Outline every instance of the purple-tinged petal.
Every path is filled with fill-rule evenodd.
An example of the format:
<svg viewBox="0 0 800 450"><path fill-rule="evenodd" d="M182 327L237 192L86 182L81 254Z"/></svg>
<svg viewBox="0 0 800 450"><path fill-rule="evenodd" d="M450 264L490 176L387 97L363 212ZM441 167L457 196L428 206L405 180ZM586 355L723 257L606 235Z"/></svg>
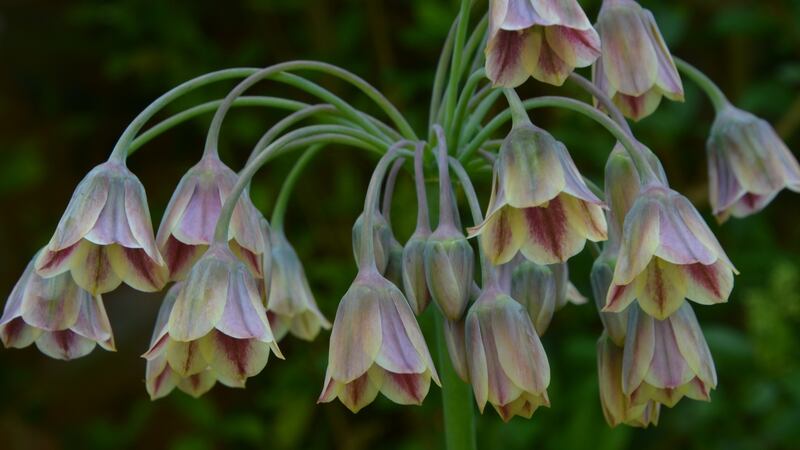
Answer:
<svg viewBox="0 0 800 450"><path fill-rule="evenodd" d="M410 373L399 374L384 370L380 390L388 399L395 403L402 405L420 405L426 396L429 390L431 378L429 373L416 374Z"/></svg>
<svg viewBox="0 0 800 450"><path fill-rule="evenodd" d="M97 245L86 240L82 240L76 250L71 262L71 273L74 280L80 287L94 295L99 295L116 289L122 282L122 280L113 269L109 256L109 247Z"/></svg>
<svg viewBox="0 0 800 450"><path fill-rule="evenodd" d="M488 400L489 392L489 378L486 351L484 347L481 326L475 310L475 306L473 306L467 316L465 327L465 338L470 382L472 386L476 402L480 411L483 412L485 406Z"/></svg>
<svg viewBox="0 0 800 450"><path fill-rule="evenodd" d="M561 86L574 68L564 61L559 56L549 44L545 38L543 27L535 27L526 33L526 39L524 44L523 63L526 70L534 78L542 82L557 86Z"/></svg>
<svg viewBox="0 0 800 450"><path fill-rule="evenodd" d="M488 77L494 85L512 88L520 85L526 81L530 75L524 63L525 55L531 51L528 45L528 35L531 31L513 31L499 30L489 42L485 51L486 57L485 69Z"/></svg>
<svg viewBox="0 0 800 450"><path fill-rule="evenodd" d="M215 384L217 380L213 374L208 369L206 371L180 379L178 382L178 388L184 392L195 398L198 398L210 390Z"/></svg>
<svg viewBox="0 0 800 450"><path fill-rule="evenodd" d="M625 218L619 256L615 269L613 284L618 285L626 285L631 283L649 264L659 245L659 230L660 206L658 202L642 197L635 202L631 210Z"/></svg>
<svg viewBox="0 0 800 450"><path fill-rule="evenodd" d="M599 15L597 25L603 45L602 59L604 72L614 90L627 96L638 97L643 95L652 89L658 78L658 63L657 56L646 25L642 19L642 8L634 2L620 2L614 5L605 2Z"/></svg>
<svg viewBox="0 0 800 450"><path fill-rule="evenodd" d="M200 344L197 340L186 342L177 341L173 339L169 339L166 344L166 357L173 370L181 377L185 377L205 371L209 364L201 351Z"/></svg>
<svg viewBox="0 0 800 450"><path fill-rule="evenodd" d="M586 67L592 64L601 54L601 45L598 33L592 28L585 30L579 30L567 27L559 26L553 26L549 27L545 27L545 37L548 45L566 65L573 67Z"/></svg>
<svg viewBox="0 0 800 450"><path fill-rule="evenodd" d="M73 264L73 260L83 241L81 240L73 245L57 251L51 251L46 248L41 251L35 259L35 265L37 273L41 276L46 277L52 277L68 271Z"/></svg>
<svg viewBox="0 0 800 450"><path fill-rule="evenodd" d="M260 373L266 366L269 358L270 348L268 344L255 339L237 339L218 331L214 331L200 341L200 348L204 358L208 363L214 376L222 383L231 387L244 387L247 379Z"/></svg>
<svg viewBox="0 0 800 450"><path fill-rule="evenodd" d="M0 327L0 338L6 348L23 348L29 346L40 337L43 331L40 329L32 327L26 324L22 318L18 317L3 323Z"/></svg>
<svg viewBox="0 0 800 450"><path fill-rule="evenodd" d="M543 25L560 25L581 30L587 30L592 28L591 24L582 8L577 0L530 0L539 18L537 22Z"/></svg>
<svg viewBox="0 0 800 450"><path fill-rule="evenodd" d="M90 294L77 286L68 273L51 278L45 279L33 273L29 279L23 295L22 316L26 323L34 327L49 331L65 330L71 328L77 321L82 302L87 298L91 298Z"/></svg>
<svg viewBox="0 0 800 450"><path fill-rule="evenodd" d="M219 331L231 337L239 339L256 339L267 343L274 341L263 304L254 279L242 266L237 272L229 274L227 297L222 316L216 326Z"/></svg>
<svg viewBox="0 0 800 450"><path fill-rule="evenodd" d="M623 392L630 396L643 382L651 366L655 352L655 333L654 319L646 314L638 307L633 307L629 312L629 318L624 348L622 372L622 380Z"/></svg>
<svg viewBox="0 0 800 450"><path fill-rule="evenodd" d="M146 384L146 388L151 400L156 400L164 397L170 393L177 385L180 378L171 368L167 362L165 355L161 354L157 357L147 361L146 366L145 380Z"/></svg>
<svg viewBox="0 0 800 450"><path fill-rule="evenodd" d="M0 326L6 325L15 319L21 316L23 312L23 301L25 296L25 292L32 276L36 276L34 268L34 262L36 258L36 257L30 262L28 264L22 275L15 285L10 294L5 305L3 314L0 318Z"/></svg>
<svg viewBox="0 0 800 450"><path fill-rule="evenodd" d="M381 347L375 359L375 363L387 371L398 374L419 374L424 372L426 368L426 363L416 349L408 336L404 323L392 299L383 297L378 299L380 309Z"/></svg>
<svg viewBox="0 0 800 450"><path fill-rule="evenodd" d="M157 292L162 289L168 280L168 267L164 264L159 264L148 255L143 249L122 247L118 245L111 245L106 248L108 259L115 274L127 284L137 290L145 292Z"/></svg>
<svg viewBox="0 0 800 450"><path fill-rule="evenodd" d="M110 183L107 173L111 164L107 162L92 169L78 185L61 219L51 240L42 253L53 253L73 246L85 237L93 228L107 201ZM44 264L37 263L37 270L41 270ZM47 261L52 258L46 257Z"/></svg>
<svg viewBox="0 0 800 450"><path fill-rule="evenodd" d="M612 99L614 103L622 112L625 116L637 121L650 115L658 108L662 99L662 93L657 90L650 90L639 96L631 96L618 92Z"/></svg>
<svg viewBox="0 0 800 450"><path fill-rule="evenodd" d="M65 360L72 360L89 354L95 348L95 342L80 335L70 330L43 332L35 341L37 348L43 353L51 358Z"/></svg>
<svg viewBox="0 0 800 450"><path fill-rule="evenodd" d="M170 280L177 281L185 279L192 267L208 249L208 245L188 245L179 241L170 235L167 239L166 244L161 248L166 264L170 271Z"/></svg>
<svg viewBox="0 0 800 450"><path fill-rule="evenodd" d="M380 385L376 384L371 376L366 372L359 377L341 386L338 395L339 398L344 405L354 413L356 413L375 399L380 389Z"/></svg>
<svg viewBox="0 0 800 450"><path fill-rule="evenodd" d="M647 267L644 272L636 278L636 295L640 306L645 313L659 320L664 320L677 310L684 302L687 291L686 275L681 266L677 266L658 258L654 258Z"/></svg>
<svg viewBox="0 0 800 450"><path fill-rule="evenodd" d="M712 388L717 385L717 376L712 356L693 310L687 303L669 319L676 341L677 346L682 356L693 372L698 377L707 385Z"/></svg>
<svg viewBox="0 0 800 450"><path fill-rule="evenodd" d="M656 55L657 67L658 67L656 84L666 97L674 101L683 101L684 97L683 85L679 74L669 50L663 38L654 18L652 13L647 10L643 10L643 21Z"/></svg>
<svg viewBox="0 0 800 450"><path fill-rule="evenodd" d="M346 384L366 375L367 370L374 364L382 345L381 312L377 299L382 293L371 284L356 280L345 295L339 305L337 311L330 340L329 372L333 379ZM367 383L363 380L359 385ZM350 393L346 395L356 395Z"/></svg>
<svg viewBox="0 0 800 450"><path fill-rule="evenodd" d="M655 350L650 369L645 378L645 382L658 389L676 389L694 379L694 374L678 348L675 334L669 320L661 321L654 321Z"/></svg>
<svg viewBox="0 0 800 450"><path fill-rule="evenodd" d="M78 334L96 342L104 349L110 351L116 351L115 344L110 322L103 304L102 300L99 296L93 297L87 294L82 297L80 311L76 322L71 329Z"/></svg>
<svg viewBox="0 0 800 450"><path fill-rule="evenodd" d="M100 246L118 244L130 248L139 248L140 245L134 236L128 221L128 215L125 197L125 182L123 178L115 177L109 181L107 200L93 227L83 238Z"/></svg>
<svg viewBox="0 0 800 450"><path fill-rule="evenodd" d="M527 233L524 220L520 210L508 206L501 209L487 219L477 230L476 234L481 236L480 242L485 254L493 265L507 264L517 254L524 243Z"/></svg>
<svg viewBox="0 0 800 450"><path fill-rule="evenodd" d="M687 285L687 298L700 304L709 305L726 302L733 288L733 271L724 263L719 261L710 265L704 265L698 263L684 266L685 278Z"/></svg>
<svg viewBox="0 0 800 450"><path fill-rule="evenodd" d="M546 391L550 378L549 364L539 338L526 313L518 303L508 296L496 298L491 319L491 326L496 347L495 351L503 373L512 381L514 385L527 392L538 394Z"/></svg>

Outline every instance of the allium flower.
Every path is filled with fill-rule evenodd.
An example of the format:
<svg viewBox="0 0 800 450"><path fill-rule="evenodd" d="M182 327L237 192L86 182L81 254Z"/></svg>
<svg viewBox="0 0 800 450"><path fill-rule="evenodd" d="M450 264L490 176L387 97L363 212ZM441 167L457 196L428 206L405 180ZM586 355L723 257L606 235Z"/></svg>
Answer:
<svg viewBox="0 0 800 450"><path fill-rule="evenodd" d="M491 0L490 5L488 39L486 50L486 73L494 84L506 87L515 87L521 84L530 76L540 81L560 86L574 69L591 65L600 55L600 38L576 0Z"/></svg>
<svg viewBox="0 0 800 450"><path fill-rule="evenodd" d="M216 378L210 369L206 369L188 376L181 376L170 364L167 353L168 348L175 349L177 344L168 342L170 337L166 337L167 341L158 345L158 341L164 338L167 332L168 320L179 292L183 287L183 283L179 282L171 287L161 305L150 344L153 349L142 356L147 360L146 367L146 389L152 400L164 397L177 387L182 391L196 398L209 391L216 383Z"/></svg>
<svg viewBox="0 0 800 450"><path fill-rule="evenodd" d="M345 406L353 412L357 412L375 399L379 391L392 401L399 404L421 404L429 389L431 379L440 384L437 373L414 315L401 291L373 269L360 270L358 276L339 304L330 341L329 361L323 389L318 402L329 402L338 397Z"/></svg>
<svg viewBox="0 0 800 450"><path fill-rule="evenodd" d="M660 404L650 399L640 404L633 404L630 398L623 393L622 386L623 348L617 346L604 332L597 344L597 362L601 404L605 418L610 427L614 427L623 424L635 427L646 428L650 425L657 425L660 411Z"/></svg>
<svg viewBox="0 0 800 450"><path fill-rule="evenodd" d="M504 142L495 165L492 193L485 221L479 226L470 230L472 237L480 234L484 251L494 265L509 262L520 250L526 258L540 265L546 265L564 262L582 250L586 240L601 241L608 237L602 202L587 187L565 147L548 133L529 123L514 128Z"/></svg>
<svg viewBox="0 0 800 450"><path fill-rule="evenodd" d="M800 165L769 123L747 112L729 105L718 113L713 125L707 144L710 196L713 211L719 221L726 221L731 215L739 218L748 216L762 210L784 187L800 193Z"/></svg>
<svg viewBox="0 0 800 450"><path fill-rule="evenodd" d="M190 377L210 370L214 377L227 386L243 387L247 378L256 375L265 367L271 349L278 357L283 358L273 336L256 282L249 269L224 244L214 243L196 264L179 290L167 323L144 357L154 360L165 347L167 364L181 377Z"/></svg>
<svg viewBox="0 0 800 450"><path fill-rule="evenodd" d="M622 312L605 312L603 309L612 280L614 271L614 264L615 256L609 253L607 246L601 255L593 264L590 276L592 290L596 305L607 336L614 344L620 347L624 345L627 329L628 316L627 309Z"/></svg>
<svg viewBox="0 0 800 450"><path fill-rule="evenodd" d="M675 101L683 101L684 95L682 83L674 63L651 12L643 8L633 0L604 0L598 19L597 27L602 43L602 55L593 67L593 75L594 83L611 98L627 117L639 120L653 113L658 106L663 96Z"/></svg>
<svg viewBox="0 0 800 450"><path fill-rule="evenodd" d="M428 238L430 234L430 230L424 230L417 229L412 235L406 243L403 249L402 260L402 275L404 292L414 313L418 315L424 312L431 299L425 275L424 260L424 252Z"/></svg>
<svg viewBox="0 0 800 450"><path fill-rule="evenodd" d="M0 319L0 338L6 347L23 348L33 343L46 355L57 359L70 360L84 356L91 352L97 344L108 351L116 351L110 324L100 296L94 296L77 285L69 274L65 273L48 278L44 278L37 274L32 260L15 286L6 304L3 315Z"/></svg>
<svg viewBox="0 0 800 450"><path fill-rule="evenodd" d="M170 271L170 279L175 281L184 279L191 268L213 241L214 230L223 204L236 183L237 175L213 153L205 156L185 174L179 183L166 210L157 235L157 243L165 258ZM260 259L266 246L260 227L261 215L253 205L247 192L244 191L234 211L229 232L232 247L239 253L257 275L262 276L262 271Z"/></svg>
<svg viewBox="0 0 800 450"><path fill-rule="evenodd" d="M549 365L544 350L525 310L518 302L506 295L495 285L486 288L476 302L471 306L466 319L466 348L470 380L478 407L482 412L487 402L491 403L503 420L507 421L516 415L529 418L540 405L550 406L546 391L550 378Z"/></svg>
<svg viewBox="0 0 800 450"><path fill-rule="evenodd" d="M523 259L513 269L511 281L511 297L521 303L526 309L539 336L543 336L550 324L559 302L559 296L565 302L567 277L562 277L558 280L555 272L564 270L566 265L562 264L550 266L542 266Z"/></svg>
<svg viewBox="0 0 800 450"><path fill-rule="evenodd" d="M166 266L156 246L144 188L139 180L121 161L110 160L91 170L78 186L51 240L37 258L35 265L37 271L41 276L50 277L70 271L77 284L95 296L115 289L123 282L138 290L149 292L162 290L167 278Z"/></svg>
<svg viewBox="0 0 800 450"><path fill-rule="evenodd" d="M330 329L331 325L319 310L313 296L302 265L295 251L282 232L278 231L272 235L272 266L271 281L268 296L267 309L275 338L279 341L289 331L298 338L311 341L316 337L321 328Z"/></svg>
<svg viewBox="0 0 800 450"><path fill-rule="evenodd" d="M383 215L379 212L375 211L372 219L373 227L374 251L375 262L380 273L384 273L388 265L390 255L392 247L392 241L393 237L390 228ZM357 219L352 229L352 240L354 256L357 264L360 264L361 244L361 231L364 224L364 212Z"/></svg>
<svg viewBox="0 0 800 450"><path fill-rule="evenodd" d="M698 400L710 401L710 390L716 387L717 379L713 360L693 310L688 303L684 303L679 310L664 321L654 319L635 306L630 310L628 332L624 346L622 373L623 392L630 398L633 405L642 405L652 400L672 408L683 396Z"/></svg>
<svg viewBox="0 0 800 450"><path fill-rule="evenodd" d="M655 318L663 320L679 309L686 298L705 305L726 302L732 289L735 269L714 235L690 201L678 193L662 185L651 185L644 189L625 219L622 239L611 288L608 293L604 310L610 312L620 312L636 299L643 310Z"/></svg>

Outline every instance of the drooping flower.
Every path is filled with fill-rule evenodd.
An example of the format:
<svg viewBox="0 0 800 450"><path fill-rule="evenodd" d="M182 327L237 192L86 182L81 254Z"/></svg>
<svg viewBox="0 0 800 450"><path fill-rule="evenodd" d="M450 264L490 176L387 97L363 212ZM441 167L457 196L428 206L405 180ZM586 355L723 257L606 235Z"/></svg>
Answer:
<svg viewBox="0 0 800 450"><path fill-rule="evenodd" d="M628 316L627 313L627 308L621 312L608 312L603 310L613 277L615 260L615 255L609 252L607 247L600 256L594 263L591 270L590 277L593 295L602 322L607 336L614 344L620 347L624 345L627 329Z"/></svg>
<svg viewBox="0 0 800 450"><path fill-rule="evenodd" d="M629 395L632 405L642 405L652 400L672 408L684 396L697 400L710 401L710 391L716 387L717 379L713 360L704 337L691 306L684 302L680 309L663 321L653 318L636 306L632 307L629 313L628 333L625 341L622 370L622 383L624 395Z"/></svg>
<svg viewBox="0 0 800 450"><path fill-rule="evenodd" d="M415 188L417 200L417 221L415 230L404 246L402 257L402 282L403 290L412 309L416 315L422 314L430 302L431 298L426 278L426 273L424 265L424 253L427 241L432 232L430 225L429 212L425 185L423 161L424 144L418 144L415 150L414 164L415 172Z"/></svg>
<svg viewBox="0 0 800 450"><path fill-rule="evenodd" d="M157 243L165 258L170 271L170 279L175 281L184 279L191 268L213 241L214 233L222 206L236 183L237 175L213 153L205 156L185 174L179 183L166 210L157 235ZM262 276L262 269L260 259L266 247L260 228L261 215L253 205L247 192L243 192L232 216L229 237L232 247L243 256L244 260L258 276Z"/></svg>
<svg viewBox="0 0 800 450"><path fill-rule="evenodd" d="M485 221L479 226L470 230L471 236L482 235L481 243L488 258L495 265L507 263L519 252L540 266L564 262L581 251L587 239L595 242L607 239L607 228L602 201L589 190L565 147L546 131L528 123L514 128L505 140L495 163L492 193Z"/></svg>
<svg viewBox="0 0 800 450"><path fill-rule="evenodd" d="M662 96L674 101L683 101L684 95L681 79L668 49L651 12L643 8L635 0L604 0L598 17L597 30L602 41L602 55L593 67L593 78L596 85L613 100L626 116L635 120L639 120L653 113L661 102Z"/></svg>
<svg viewBox="0 0 800 450"><path fill-rule="evenodd" d="M392 241L393 237L388 224L383 216L379 211L375 211L372 217L374 246L374 258L379 272L384 273L388 264L392 246ZM364 212L357 219L352 229L352 240L354 256L357 264L360 264L361 244L361 235L364 224Z"/></svg>
<svg viewBox="0 0 800 450"><path fill-rule="evenodd" d="M597 344L597 358L598 374L601 404L605 418L610 427L614 427L623 424L635 427L646 428L651 425L657 425L660 411L660 404L652 400L648 400L640 404L634 404L628 396L623 393L622 384L623 348L617 346L604 332Z"/></svg>
<svg viewBox="0 0 800 450"><path fill-rule="evenodd" d="M470 308L466 320L466 349L470 381L479 408L482 412L487 402L492 405L505 422L516 415L529 418L539 406L550 406L546 391L550 378L549 364L543 348L525 309L516 301L504 293L495 285L490 285Z"/></svg>
<svg viewBox="0 0 800 450"><path fill-rule="evenodd" d="M600 38L576 0L491 0L490 5L488 39L486 50L486 74L496 86L515 87L523 83L530 76L542 82L560 86L574 69L591 65L600 56Z"/></svg>
<svg viewBox="0 0 800 450"><path fill-rule="evenodd" d="M729 105L717 113L707 145L710 196L713 211L719 221L723 222L731 216L742 218L760 211L784 188L800 193L800 165L769 123L745 111Z"/></svg>
<svg viewBox="0 0 800 450"><path fill-rule="evenodd" d="M171 369L184 379L208 370L219 382L232 387L243 387L247 379L259 373L266 366L270 350L282 358L268 321L261 294L250 270L224 243L214 243L195 265L179 290L165 327L145 355L148 360L157 358L162 350Z"/></svg>
<svg viewBox="0 0 800 450"><path fill-rule="evenodd" d="M123 282L138 290L149 292L161 290L167 280L166 265L156 246L144 188L138 178L126 167L124 162L112 159L91 170L78 186L51 240L39 255L34 266L41 276L50 277L69 271L78 285L93 295L97 295L114 290Z"/></svg>
<svg viewBox="0 0 800 450"><path fill-rule="evenodd" d="M167 332L168 320L179 292L183 287L183 283L179 282L173 285L166 294L159 311L150 344L153 349L142 356L146 359L146 389L152 401L166 396L177 387L182 391L196 398L209 391L216 383L216 378L209 368L187 376L181 376L170 364L167 353L167 348L173 348L174 353L175 346L180 344L170 343L167 336L167 342L157 346L159 340L164 338ZM183 362L190 361L189 365L194 364L187 357Z"/></svg>
<svg viewBox="0 0 800 450"><path fill-rule="evenodd" d="M87 355L98 345L109 351L115 351L114 340L110 324L101 297L92 295L77 285L68 272L48 278L44 278L36 273L33 260L31 261L9 296L3 315L0 319L0 338L6 348L23 348L35 343L39 350L48 356L56 359L69 360Z"/></svg>
<svg viewBox="0 0 800 450"><path fill-rule="evenodd" d="M440 384L437 373L414 315L401 291L372 268L362 269L338 306L330 342L329 360L323 389L318 402L329 402L337 398L351 411L356 412L373 401L379 392L397 404L421 404L429 389L431 379Z"/></svg>
<svg viewBox="0 0 800 450"><path fill-rule="evenodd" d="M685 197L663 185L649 185L642 192L625 218L622 239L611 288L608 293L604 310L610 312L621 312L636 299L646 313L658 319L665 319L680 308L686 298L705 305L726 302L732 289L735 269L714 235L695 208Z"/></svg>
<svg viewBox="0 0 800 450"><path fill-rule="evenodd" d="M289 332L301 339L312 341L322 328L330 329L331 325L318 308L307 279L302 265L297 254L282 232L278 231L272 235L272 272L267 304L267 311L271 318L270 322L276 339L280 340Z"/></svg>
<svg viewBox="0 0 800 450"><path fill-rule="evenodd" d="M558 270L560 265L544 266L522 259L513 270L512 275L510 296L524 306L530 317L537 334L543 336L550 324L557 307L557 299L559 295L559 288L554 270ZM560 293L562 297L566 297L566 283Z"/></svg>

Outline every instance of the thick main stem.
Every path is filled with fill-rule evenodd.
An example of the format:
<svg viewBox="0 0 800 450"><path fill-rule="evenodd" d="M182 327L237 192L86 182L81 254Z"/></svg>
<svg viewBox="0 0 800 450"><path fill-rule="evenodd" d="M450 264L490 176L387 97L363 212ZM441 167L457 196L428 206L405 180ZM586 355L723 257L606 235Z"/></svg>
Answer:
<svg viewBox="0 0 800 450"><path fill-rule="evenodd" d="M446 450L477 450L475 419L472 387L462 381L453 367L448 351L445 339L445 319L441 313L434 311L436 327L436 336L439 372L441 383Z"/></svg>

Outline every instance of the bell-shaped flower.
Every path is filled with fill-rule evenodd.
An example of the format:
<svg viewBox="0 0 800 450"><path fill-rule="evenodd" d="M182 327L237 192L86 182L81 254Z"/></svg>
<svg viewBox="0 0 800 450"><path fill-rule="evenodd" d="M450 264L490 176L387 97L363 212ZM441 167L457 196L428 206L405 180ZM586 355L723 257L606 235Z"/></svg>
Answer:
<svg viewBox="0 0 800 450"><path fill-rule="evenodd" d="M173 285L169 290L160 308L150 345L154 349L143 356L146 360L146 389L152 401L166 396L176 388L196 398L207 392L215 385L217 380L210 368L201 371L187 376L181 376L178 371L174 370L170 364L167 353L167 349L179 344L170 344L168 336L166 342L157 345L159 340L163 339L167 332L168 320L179 292L184 284L180 282Z"/></svg>
<svg viewBox="0 0 800 450"><path fill-rule="evenodd" d="M374 244L374 254L375 262L380 273L385 273L388 264L393 245L393 236L388 223L379 211L375 211L373 215L372 222ZM361 244L361 235L364 224L364 212L357 219L352 229L352 243L354 256L357 264L360 264Z"/></svg>
<svg viewBox="0 0 800 450"><path fill-rule="evenodd" d="M222 206L237 181L237 175L213 153L205 156L185 174L179 183L166 210L157 235L157 243L169 267L171 280L183 280L191 268L213 241L214 232ZM261 215L253 205L247 192L243 192L231 219L229 234L231 245L258 276L263 276L260 259L267 246L260 228Z"/></svg>
<svg viewBox="0 0 800 450"><path fill-rule="evenodd" d="M372 268L362 268L355 280L339 304L332 331L327 371L323 389L317 402L329 402L337 398L351 411L356 412L373 401L380 392L393 402L404 405L421 403L428 393L431 379L440 385L438 376L422 334L411 309L401 291Z"/></svg>
<svg viewBox="0 0 800 450"><path fill-rule="evenodd" d="M593 67L593 81L622 111L624 115L635 120L639 120L653 113L661 102L662 96L674 101L683 101L684 95L681 79L668 49L651 12L643 8L635 0L604 0L598 17L597 30L602 41L602 54Z"/></svg>
<svg viewBox="0 0 800 450"><path fill-rule="evenodd" d="M550 406L546 390L549 384L550 376L549 364L544 350L525 309L516 301L504 293L494 284L484 289L477 301L470 308L466 318L465 333L469 378L479 408L482 412L487 402L492 405L505 422L516 415L529 418L540 405Z"/></svg>
<svg viewBox="0 0 800 450"><path fill-rule="evenodd" d="M622 386L623 348L616 345L605 332L597 342L597 361L600 396L601 404L606 421L612 428L622 424L642 428L646 428L651 425L657 425L660 411L660 404L652 400L647 401L640 404L634 404L629 397L623 393Z"/></svg>
<svg viewBox="0 0 800 450"><path fill-rule="evenodd" d="M540 265L546 265L564 262L581 251L587 239L595 242L607 239L607 228L602 201L589 190L565 147L546 131L529 123L514 128L503 143L495 165L492 192L486 217L482 224L470 230L471 236L481 235L481 244L486 255L494 265L508 263L519 251L528 259Z"/></svg>
<svg viewBox="0 0 800 450"><path fill-rule="evenodd" d="M603 310L613 277L615 260L615 255L609 252L607 246L598 259L596 259L591 269L590 278L593 296L602 322L606 333L609 339L617 346L623 347L626 335L628 318L627 309L621 312L607 312Z"/></svg>
<svg viewBox="0 0 800 450"><path fill-rule="evenodd" d="M566 280L564 280L564 289L559 289L558 282L554 269L558 270L560 265L550 266L542 266L522 258L512 271L510 296L524 306L528 313L536 331L539 336L543 336L551 322L557 306L557 299L560 293L562 297L566 297Z"/></svg>
<svg viewBox="0 0 800 450"><path fill-rule="evenodd" d="M272 236L272 267L270 288L268 294L267 309L275 338L280 341L289 331L298 338L310 341L314 339L322 328L330 329L331 325L318 308L299 258L294 249L288 241L282 231L276 231Z"/></svg>
<svg viewBox="0 0 800 450"><path fill-rule="evenodd" d="M36 273L32 260L15 286L6 304L3 315L0 319L0 338L6 348L24 348L34 343L46 355L56 359L69 360L87 355L98 345L109 351L116 351L110 323L100 296L94 296L77 285L68 272L48 278L44 278Z"/></svg>
<svg viewBox="0 0 800 450"><path fill-rule="evenodd" d="M665 319L680 308L685 298L706 305L726 302L732 289L735 269L714 235L695 208L685 197L663 185L649 185L642 192L625 218L620 248L611 288L607 295L604 312L621 312L635 300L647 314L661 320Z"/></svg>
<svg viewBox="0 0 800 450"><path fill-rule="evenodd" d="M488 39L486 50L486 74L496 86L515 87L523 83L530 76L542 82L560 86L576 67L588 67L600 56L600 39L577 0L490 0Z"/></svg>
<svg viewBox="0 0 800 450"><path fill-rule="evenodd" d="M716 387L717 378L713 360L708 347L693 310L688 303L684 303L679 310L663 321L653 318L634 305L629 313L628 333L625 341L622 368L622 386L624 394L629 396L633 405L642 405L652 400L672 408L684 396L697 400L710 401L710 391Z"/></svg>
<svg viewBox="0 0 800 450"><path fill-rule="evenodd" d="M745 217L760 211L784 188L800 193L800 165L769 123L745 111L729 105L718 112L707 143L710 199L714 214L720 222L727 220L731 215L738 218Z"/></svg>
<svg viewBox="0 0 800 450"><path fill-rule="evenodd" d="M51 240L39 255L34 266L41 276L50 277L69 271L79 286L96 296L113 290L123 282L138 290L149 292L162 290L167 278L167 268L156 246L144 188L138 178L126 167L124 162L112 159L91 170L78 186Z"/></svg>
<svg viewBox="0 0 800 450"><path fill-rule="evenodd" d="M145 355L146 360L154 359L164 347L167 363L181 377L189 377L210 370L212 375L222 383L232 387L243 387L247 379L259 373L266 365L271 349L278 357L283 358L272 333L256 280L246 265L234 255L226 245L221 243L212 243L208 250L198 261L179 290L166 325Z"/></svg>
<svg viewBox="0 0 800 450"><path fill-rule="evenodd" d="M412 235L406 243L403 249L402 260L402 273L404 292L412 309L416 315L420 315L427 308L431 298L426 279L426 272L424 266L424 252L428 238L430 235L430 230L421 230L417 229Z"/></svg>

